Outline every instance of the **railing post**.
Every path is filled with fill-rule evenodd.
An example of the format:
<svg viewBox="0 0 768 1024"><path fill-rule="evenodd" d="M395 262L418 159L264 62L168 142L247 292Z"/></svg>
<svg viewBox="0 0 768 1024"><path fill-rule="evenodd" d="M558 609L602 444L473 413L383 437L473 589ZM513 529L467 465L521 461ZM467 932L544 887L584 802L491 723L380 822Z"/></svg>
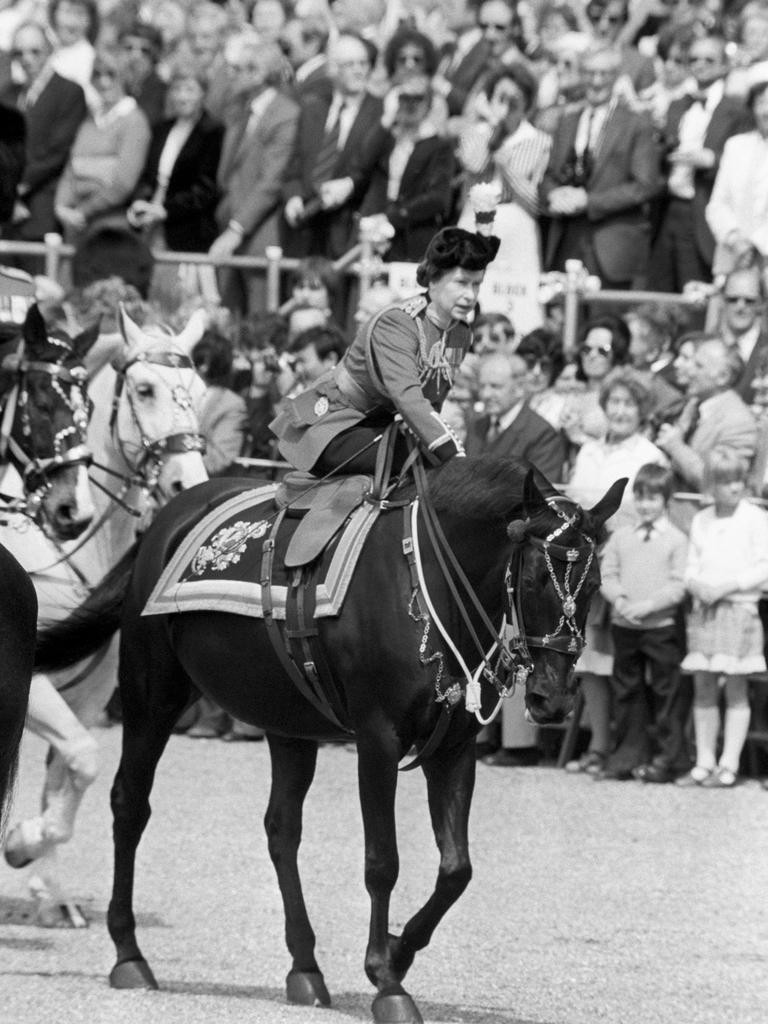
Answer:
<svg viewBox="0 0 768 1024"><path fill-rule="evenodd" d="M60 251L63 241L62 237L59 233L53 232L49 232L44 235L45 253L45 276L58 282L59 267L60 261Z"/></svg>
<svg viewBox="0 0 768 1024"><path fill-rule="evenodd" d="M580 303L582 286L585 275L585 268L579 260L574 259L565 261L564 305L563 350L566 361L575 360L578 337Z"/></svg>
<svg viewBox="0 0 768 1024"><path fill-rule="evenodd" d="M359 237L360 243L360 257L357 264L359 285L358 307L362 306L365 298L372 285L375 262L375 249L372 238L369 232L361 228Z"/></svg>
<svg viewBox="0 0 768 1024"><path fill-rule="evenodd" d="M267 261L266 274L266 299L267 311L272 312L278 311L280 304L280 278L281 264L283 252L281 247L275 245L265 247L265 256Z"/></svg>

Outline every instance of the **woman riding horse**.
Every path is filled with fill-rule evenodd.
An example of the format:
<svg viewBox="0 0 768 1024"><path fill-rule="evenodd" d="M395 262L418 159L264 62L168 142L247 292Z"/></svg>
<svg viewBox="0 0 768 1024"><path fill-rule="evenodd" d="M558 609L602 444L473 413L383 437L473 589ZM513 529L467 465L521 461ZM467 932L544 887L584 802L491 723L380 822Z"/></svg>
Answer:
<svg viewBox="0 0 768 1024"><path fill-rule="evenodd" d="M469 322L486 269L497 253L500 239L450 227L435 234L417 271L417 283L428 290L426 294L384 309L359 330L342 360L299 396L284 401L272 425L281 454L294 466L320 477L334 471L374 473L378 446L383 431L398 414L432 464L440 464L463 452L459 441L438 413L452 385L454 375L469 349L472 338ZM399 436L394 458L395 471L403 465L406 445L404 436Z"/></svg>

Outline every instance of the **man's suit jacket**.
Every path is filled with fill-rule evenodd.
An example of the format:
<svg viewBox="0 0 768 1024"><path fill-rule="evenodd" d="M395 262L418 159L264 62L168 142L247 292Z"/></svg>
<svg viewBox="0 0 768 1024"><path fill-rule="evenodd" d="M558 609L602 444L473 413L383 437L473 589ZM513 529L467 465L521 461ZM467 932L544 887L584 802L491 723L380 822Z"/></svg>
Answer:
<svg viewBox="0 0 768 1024"><path fill-rule="evenodd" d="M588 197L585 217L601 272L613 280L630 280L642 269L648 253L650 227L646 205L661 189L660 157L650 119L618 103L606 120L598 147L593 154L591 171L585 185ZM575 160L575 143L582 107L565 113L556 127L550 159L540 190L545 211L548 198L553 189L568 183L568 172ZM550 218L544 267L551 269L564 233L566 218Z"/></svg>
<svg viewBox="0 0 768 1024"><path fill-rule="evenodd" d="M23 116L16 108L0 102L0 226L4 226L11 218L17 197L17 188L23 173L25 157L25 124Z"/></svg>
<svg viewBox="0 0 768 1024"><path fill-rule="evenodd" d="M695 170L693 178L694 194L691 207L693 218L694 236L700 255L708 265L712 265L715 247L715 239L705 217L705 210L710 198L725 143L731 136L752 130L754 122L751 113L740 98L726 95L715 108L705 135L703 146L715 153L715 162L712 168ZM684 96L670 103L664 137L664 146L667 153L677 148L679 141L680 122L684 114L693 104L691 96Z"/></svg>
<svg viewBox="0 0 768 1024"><path fill-rule="evenodd" d="M171 250L206 252L218 234L215 212L219 196L217 174L225 128L204 111L181 148L171 171L164 204L167 216L164 226L166 242ZM174 120L168 120L154 128L146 163L134 198L151 199L156 190L159 161Z"/></svg>
<svg viewBox="0 0 768 1024"><path fill-rule="evenodd" d="M361 216L382 213L386 214L396 231L386 257L390 261L418 262L422 259L427 246L432 237L445 223L450 212L453 198L453 182L456 165L452 140L438 136L431 136L417 141L402 174L397 199L388 201L389 160L396 140L392 132L379 125L367 139L361 156L360 167L370 168L370 185L361 207Z"/></svg>
<svg viewBox="0 0 768 1024"><path fill-rule="evenodd" d="M672 454L673 467L687 488L697 490L701 488L705 457L715 446L722 445L735 450L751 464L755 454L757 439L757 423L749 408L735 390L729 389L709 398L706 403L705 414L701 416L688 444L678 455Z"/></svg>
<svg viewBox="0 0 768 1024"><path fill-rule="evenodd" d="M764 327L760 332L751 353L745 363L743 372L735 386L735 390L748 405L752 402L754 397L753 380L757 371L765 361L768 354L768 332Z"/></svg>
<svg viewBox="0 0 768 1024"><path fill-rule="evenodd" d="M378 124L382 114L382 99L366 92L332 172L332 178L353 177L354 191L346 203L337 210L318 212L307 220L306 225L293 230L284 224L284 238L286 254L298 257L309 255L323 255L335 260L355 243L355 218L371 178L362 172L353 173L361 148L367 137ZM302 102L297 135L283 189L284 201L296 195L301 196L306 205L317 198L312 177L316 159L322 145L326 122L332 98L312 95Z"/></svg>
<svg viewBox="0 0 768 1024"><path fill-rule="evenodd" d="M333 92L333 83L330 77L328 62L324 61L318 65L304 78L300 81L293 81L293 96L297 102L302 103L311 98L317 98L324 102L330 103Z"/></svg>
<svg viewBox="0 0 768 1024"><path fill-rule="evenodd" d="M239 250L243 254L262 255L265 246L279 243L277 215L282 195L282 184L295 142L300 108L292 99L277 92L254 128L247 131L251 107L241 111L226 128L218 175L218 181L222 196L216 211L216 219L221 231L233 219L244 228L243 242Z"/></svg>
<svg viewBox="0 0 768 1024"><path fill-rule="evenodd" d="M30 217L13 228L15 236L24 240L42 240L45 233L59 230L54 211L54 200L57 184L66 164L77 132L87 113L84 93L79 85L54 73L33 104L24 111L27 127L26 164L21 183L26 193L23 200L30 212ZM19 90L15 89L5 94L4 101L15 106L18 102Z"/></svg>
<svg viewBox="0 0 768 1024"><path fill-rule="evenodd" d="M465 446L468 455L487 453L502 456L515 456L531 461L550 482L557 483L562 481L567 449L565 437L525 403L511 425L489 444L486 439L490 423L489 416L481 416L469 422Z"/></svg>

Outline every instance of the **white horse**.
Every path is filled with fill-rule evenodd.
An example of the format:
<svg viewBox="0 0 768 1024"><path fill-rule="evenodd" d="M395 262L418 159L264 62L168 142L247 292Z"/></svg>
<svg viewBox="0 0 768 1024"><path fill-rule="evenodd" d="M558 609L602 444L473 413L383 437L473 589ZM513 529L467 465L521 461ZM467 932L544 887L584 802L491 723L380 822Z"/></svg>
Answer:
<svg viewBox="0 0 768 1024"><path fill-rule="evenodd" d="M108 361L93 378L88 391L94 406L87 436L94 460L91 475L95 489L96 517L85 541L56 547L39 531L18 532L21 524L0 531L0 538L30 572L38 594L41 620L58 621L75 608L132 547L139 525L172 496L208 478L202 460L204 443L198 432L197 415L206 387L194 369L189 353L205 327L205 315L196 313L178 337L143 331L121 310L121 334L100 339L94 358ZM97 744L90 730L102 713L116 685L117 644L113 641L93 658L51 678L40 674L33 676L26 726L51 745L40 815L17 824L8 835L5 858L15 868L34 862L28 883L36 905L37 923L50 927L84 927L88 923L81 909L64 891L58 877L57 847L72 838L77 810L85 792L97 775Z"/></svg>

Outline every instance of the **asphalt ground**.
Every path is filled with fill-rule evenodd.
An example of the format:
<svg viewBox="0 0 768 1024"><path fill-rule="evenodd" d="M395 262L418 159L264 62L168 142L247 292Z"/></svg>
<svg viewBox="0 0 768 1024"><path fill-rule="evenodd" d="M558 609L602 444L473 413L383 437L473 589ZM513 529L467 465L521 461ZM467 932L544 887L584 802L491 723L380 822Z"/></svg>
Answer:
<svg viewBox="0 0 768 1024"><path fill-rule="evenodd" d="M549 767L497 768L480 765L471 826L475 878L409 973L406 985L428 1024L766 1024L768 1020L768 795L754 779L730 791L594 781ZM268 755L264 743L228 744L174 737L161 763L153 794L153 816L139 851L136 902L140 944L162 987L160 992L119 992L107 987L114 954L104 923L111 881L111 823L107 796L119 755L120 728L100 731L102 774L83 801L79 832L62 858L62 873L93 919L86 931L48 931L31 925L25 872L0 866L0 1024L133 1024L161 1021L165 1024L343 1024L371 1020L372 989L362 971L369 910L362 878L362 831L356 793L356 756L345 748L324 747L307 807L301 859L306 897L317 936L318 957L334 1002L330 1010L288 1006L283 995L289 959L283 943L282 910L261 824L268 788ZM398 803L401 875L393 900L392 929L396 931L431 891L437 864L421 776L411 773L401 778ZM20 783L12 820L34 813L39 800L44 747L32 737L24 742Z"/></svg>

